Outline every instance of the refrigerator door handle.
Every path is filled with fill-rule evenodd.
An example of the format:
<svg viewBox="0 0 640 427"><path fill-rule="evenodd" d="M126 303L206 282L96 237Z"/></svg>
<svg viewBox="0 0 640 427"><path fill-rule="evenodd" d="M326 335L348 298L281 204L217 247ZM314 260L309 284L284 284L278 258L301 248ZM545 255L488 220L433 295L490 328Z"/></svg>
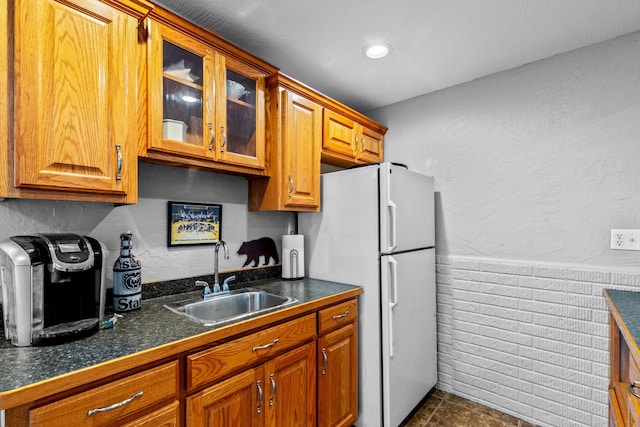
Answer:
<svg viewBox="0 0 640 427"><path fill-rule="evenodd" d="M394 258L390 256L388 260L391 274L391 281L389 289L390 293L389 300L389 321L388 325L389 335L389 355L392 359L394 355L394 330L393 326L394 310L398 304L397 297L397 262Z"/></svg>
<svg viewBox="0 0 640 427"><path fill-rule="evenodd" d="M397 214L396 216L397 210L397 205L392 201L388 199L387 205L389 209L389 222L390 228L389 245L386 252L392 252L396 248L397 244Z"/></svg>

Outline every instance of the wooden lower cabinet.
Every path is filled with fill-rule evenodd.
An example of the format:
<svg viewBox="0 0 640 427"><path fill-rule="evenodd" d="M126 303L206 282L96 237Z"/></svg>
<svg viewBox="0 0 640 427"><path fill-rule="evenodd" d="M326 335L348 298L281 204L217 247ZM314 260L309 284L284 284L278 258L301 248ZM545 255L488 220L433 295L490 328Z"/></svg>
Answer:
<svg viewBox="0 0 640 427"><path fill-rule="evenodd" d="M132 417L136 417L134 421L129 421L128 426L157 425L176 425L178 407L174 407L173 415L159 414L151 414L148 408L155 408L164 401L176 400L178 393L179 363L175 361L133 375L43 406L38 407L29 411L29 425L41 427L61 427L86 425L97 426L108 426L119 425ZM164 420L173 416L174 424L168 423L163 424L156 422L160 417ZM152 421L148 420L147 415L151 416Z"/></svg>
<svg viewBox="0 0 640 427"><path fill-rule="evenodd" d="M144 427L257 426L261 427L316 426L350 426L357 418L358 383L357 322L358 316L357 299L353 298L286 321L243 332L237 337L226 337L208 347L183 351L161 364L157 361L110 382L104 377L95 377L100 386L90 388L89 384L84 385L85 389L73 394L60 390L59 395L5 410L5 421L13 427L113 426Z"/></svg>
<svg viewBox="0 0 640 427"><path fill-rule="evenodd" d="M315 417L315 343L308 343L275 358L255 368L250 369L203 390L187 398L187 425L191 427L214 426L313 426Z"/></svg>
<svg viewBox="0 0 640 427"><path fill-rule="evenodd" d="M319 311L318 322L320 336L317 341L318 400L317 404L318 420L318 426L325 427L351 426L357 418L358 412L358 378L357 323L358 313L356 299Z"/></svg>
<svg viewBox="0 0 640 427"><path fill-rule="evenodd" d="M257 426L263 421L262 408L260 401L260 394L264 395L264 367L260 367L248 370L220 383L205 389L198 393L187 398L187 426Z"/></svg>
<svg viewBox="0 0 640 427"><path fill-rule="evenodd" d="M609 426L624 427L635 426L640 427L640 398L631 393L631 385L636 383L640 386L640 369L636 360L640 355L635 353L638 348L632 343L628 343L614 318L610 314L610 374L609 397ZM640 387L632 387L636 394L640 395Z"/></svg>
<svg viewBox="0 0 640 427"><path fill-rule="evenodd" d="M319 367L318 378L318 426L351 426L357 417L357 344L355 324L350 324L342 328L318 339L318 363Z"/></svg>
<svg viewBox="0 0 640 427"><path fill-rule="evenodd" d="M316 414L315 349L315 343L309 343L272 360L265 365L265 377L267 392L265 396L266 426L314 426Z"/></svg>

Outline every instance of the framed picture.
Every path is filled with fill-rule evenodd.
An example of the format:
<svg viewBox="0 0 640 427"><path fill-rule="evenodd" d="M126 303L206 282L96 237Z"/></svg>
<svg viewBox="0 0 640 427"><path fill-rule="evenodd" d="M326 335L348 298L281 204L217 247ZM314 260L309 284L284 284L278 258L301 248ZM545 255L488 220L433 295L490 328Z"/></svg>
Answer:
<svg viewBox="0 0 640 427"><path fill-rule="evenodd" d="M203 244L216 244L221 238L221 226L222 206L218 204L180 202L168 201L168 246L200 245Z"/></svg>

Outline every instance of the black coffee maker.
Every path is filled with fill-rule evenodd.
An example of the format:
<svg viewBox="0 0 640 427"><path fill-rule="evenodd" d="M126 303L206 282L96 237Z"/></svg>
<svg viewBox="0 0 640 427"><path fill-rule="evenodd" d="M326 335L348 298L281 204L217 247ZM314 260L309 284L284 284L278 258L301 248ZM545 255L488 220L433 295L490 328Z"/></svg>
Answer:
<svg viewBox="0 0 640 427"><path fill-rule="evenodd" d="M88 335L98 330L100 322L104 314L106 285L106 274L105 263L108 252L105 246L95 239L87 236L67 233L63 234L41 234L29 236L14 236L0 243L0 282L2 286L5 335L14 345L21 346L53 344Z"/></svg>

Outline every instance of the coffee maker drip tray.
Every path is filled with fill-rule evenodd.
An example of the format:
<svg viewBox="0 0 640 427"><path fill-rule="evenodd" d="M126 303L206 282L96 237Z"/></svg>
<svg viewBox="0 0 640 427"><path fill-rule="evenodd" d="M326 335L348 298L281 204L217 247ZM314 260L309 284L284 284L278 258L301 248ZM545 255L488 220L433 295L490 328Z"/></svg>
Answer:
<svg viewBox="0 0 640 427"><path fill-rule="evenodd" d="M40 344L51 344L77 338L83 335L89 335L94 332L99 328L99 318L87 318L79 320L55 325L46 328L34 334L32 338Z"/></svg>

